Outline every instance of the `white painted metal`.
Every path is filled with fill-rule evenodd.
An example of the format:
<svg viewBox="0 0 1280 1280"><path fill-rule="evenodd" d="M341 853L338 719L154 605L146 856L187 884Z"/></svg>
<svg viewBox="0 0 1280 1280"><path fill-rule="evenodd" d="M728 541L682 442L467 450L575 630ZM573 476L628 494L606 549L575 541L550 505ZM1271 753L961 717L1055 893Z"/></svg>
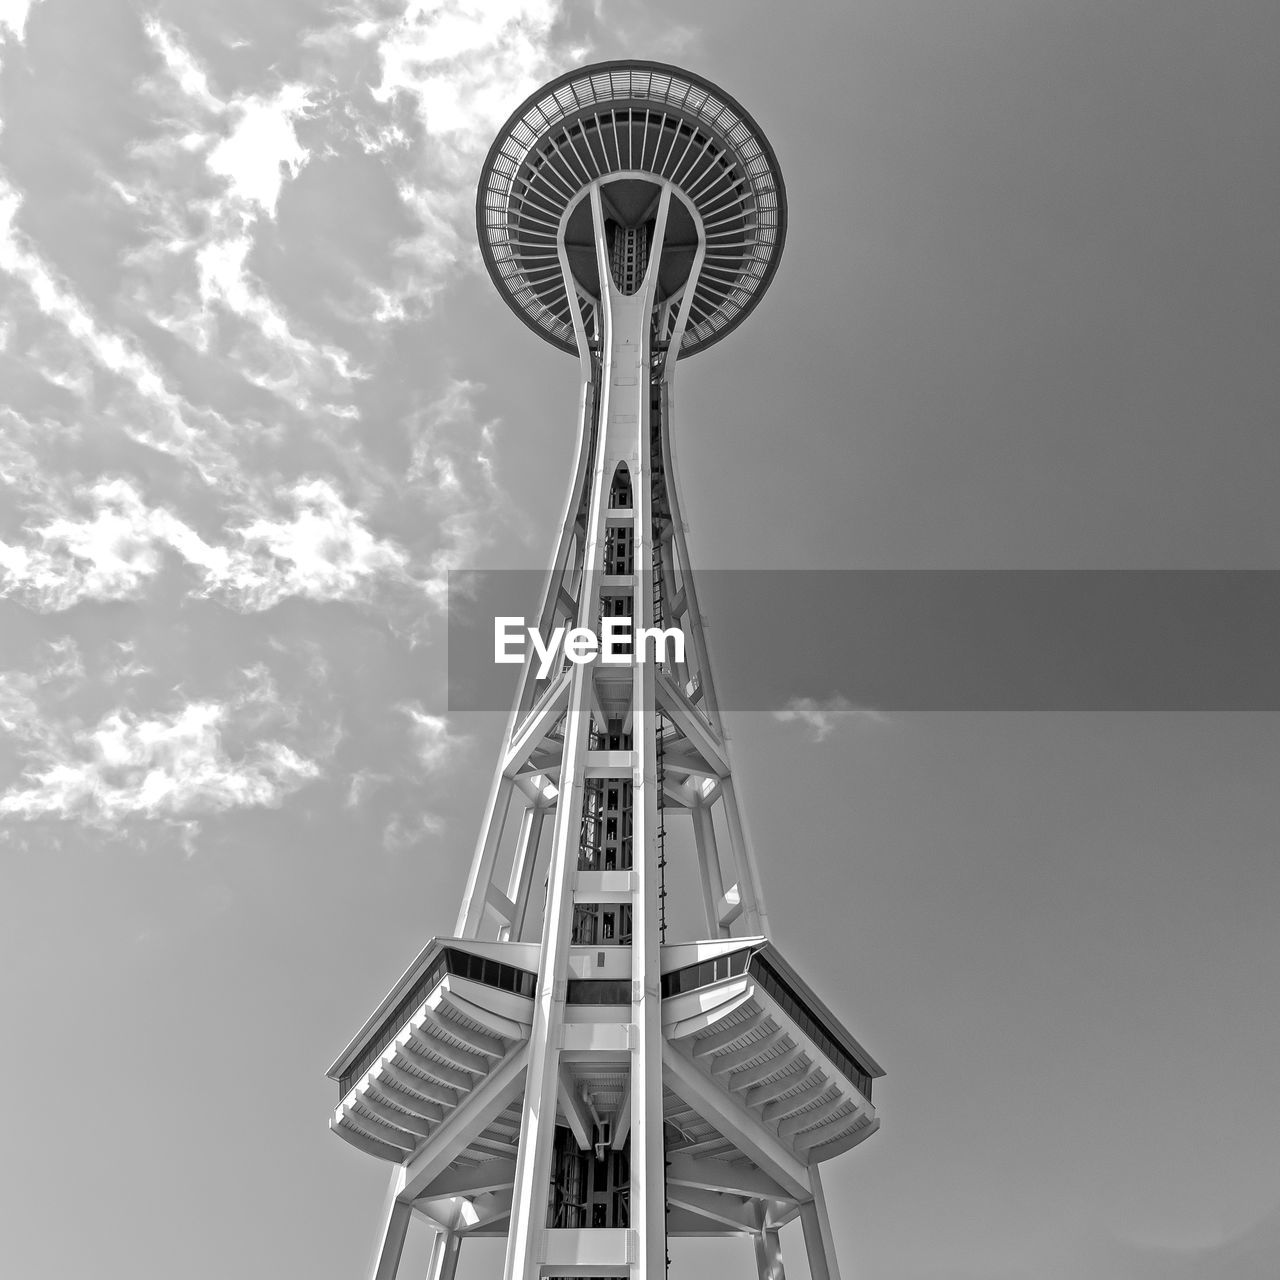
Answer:
<svg viewBox="0 0 1280 1280"><path fill-rule="evenodd" d="M538 966L533 1000L450 973L422 1002L337 1109L331 1124L356 1146L396 1163L369 1280L395 1280L411 1211L438 1226L427 1280L453 1280L463 1236L507 1232L502 1280L574 1275L663 1280L669 1219L679 1233L751 1235L761 1280L785 1280L778 1228L799 1214L814 1280L840 1280L816 1160L866 1135L851 1125L875 1113L740 967L663 1000L657 831L678 812L690 819L709 941L674 949L683 965L726 961L770 937L763 890L734 778L678 495L672 421L676 356L708 342L768 284L762 268L737 285L725 275L724 208L703 198L726 178L711 139L673 128L681 113L668 102L674 125L654 155L633 156L632 106L602 106L590 115L596 139L612 137L613 152L596 153L580 117L557 133L557 160L530 168L520 216L546 240L499 288L555 278L570 303L553 326L523 294L530 315L558 345L576 344L581 373L577 450L565 510L536 622L544 636L557 623L596 629L604 592L631 592L635 625L678 624L686 638L685 662L615 668L569 664L539 680L532 651L521 672L458 916L456 937L527 969ZM569 1229L547 1225L556 1122L567 1124L578 1147L630 1148L630 1226ZM578 869L587 782L596 778L631 783L633 864L628 870ZM624 291L614 279L605 220L617 217L618 180L644 180L656 189L647 264L636 287ZM769 223L768 192L778 213L781 189L755 136L738 158L760 215L751 252L758 267L780 246L781 214ZM631 907L630 947L573 945L575 903ZM677 201L697 229L689 276L679 292L657 302L665 236ZM588 210L600 296L590 298L574 276L566 243L569 220ZM594 979L629 980L629 1001L605 1007L567 1006L569 983ZM634 572L605 577L609 530L630 530ZM624 462L632 482L630 506L610 509L611 479ZM619 718L631 748L606 750L589 737ZM549 122L567 107L559 95L538 108ZM679 108L703 121L708 105ZM666 1132L680 1137L668 1162ZM607 91L592 79L593 101Z"/></svg>
<svg viewBox="0 0 1280 1280"><path fill-rule="evenodd" d="M427 1280L455 1280L462 1237L457 1231L445 1229L438 1232L434 1240L427 1271Z"/></svg>
<svg viewBox="0 0 1280 1280"><path fill-rule="evenodd" d="M753 1233L753 1240L759 1280L785 1280L785 1275L779 1233L775 1227L766 1227Z"/></svg>
<svg viewBox="0 0 1280 1280"><path fill-rule="evenodd" d="M813 1280L840 1280L840 1273L837 1260L832 1230L818 1168L815 1164L809 1171L812 1198L800 1204L800 1215L811 1276Z"/></svg>

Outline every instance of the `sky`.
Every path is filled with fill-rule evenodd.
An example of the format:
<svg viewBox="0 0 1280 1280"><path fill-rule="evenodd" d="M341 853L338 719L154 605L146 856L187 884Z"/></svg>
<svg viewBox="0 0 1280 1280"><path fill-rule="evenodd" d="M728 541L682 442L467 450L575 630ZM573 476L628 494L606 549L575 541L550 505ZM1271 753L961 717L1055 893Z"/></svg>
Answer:
<svg viewBox="0 0 1280 1280"><path fill-rule="evenodd" d="M527 92L575 64L628 55L687 65L743 101L772 141L788 185L790 237L770 293L733 338L680 366L674 426L694 563L710 568L1279 568L1280 250L1277 246L1280 12L1268 1L901 0L822 5L276 0L0 0L0 1015L5 1122L0 1175L0 1274L48 1279L349 1278L365 1264L386 1179L383 1168L327 1133L334 1088L323 1072L427 938L451 931L504 718L446 709L444 585L450 568L542 565L565 499L576 388L574 364L517 323L486 279L474 241L473 190L488 141ZM860 713L834 685L824 697L730 717L733 756L779 947L888 1071L875 1092L882 1131L824 1170L844 1276L865 1280L1269 1280L1280 1271L1279 722L1274 713ZM753 1264L739 1243L673 1246L673 1278ZM789 1275L808 1277L797 1227L782 1232ZM491 1275L493 1248L475 1244L459 1275Z"/></svg>

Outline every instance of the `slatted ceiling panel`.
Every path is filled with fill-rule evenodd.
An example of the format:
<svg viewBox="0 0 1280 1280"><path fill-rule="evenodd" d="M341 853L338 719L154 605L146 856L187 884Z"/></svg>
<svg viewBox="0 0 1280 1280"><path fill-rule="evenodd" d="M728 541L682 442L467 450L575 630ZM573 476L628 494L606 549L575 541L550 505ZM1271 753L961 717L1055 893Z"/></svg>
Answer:
<svg viewBox="0 0 1280 1280"><path fill-rule="evenodd" d="M803 1059L786 1059L796 1047L789 1038L785 1037L758 1058L752 1066L745 1065L729 1075L730 1084L740 1072L766 1067L771 1063L776 1063L776 1068L771 1074L757 1077L755 1085L768 1084L780 1079L788 1073L795 1072L802 1076L807 1073L807 1068L803 1064Z"/></svg>
<svg viewBox="0 0 1280 1280"><path fill-rule="evenodd" d="M452 1031L452 1025L456 1025L489 1038L500 1040L504 1044L508 1043L505 1038L495 1035L493 1031L447 1004L443 1004L432 1015L437 1025L442 1027L449 1034L447 1038L458 1046L491 1059L493 1055L488 1055L482 1050L476 1050L465 1040Z"/></svg>
<svg viewBox="0 0 1280 1280"><path fill-rule="evenodd" d="M461 1070L473 1079L478 1073L467 1068L457 1066L452 1060L445 1057L438 1047L440 1041L446 1042L460 1049L464 1048L474 1054L469 1045L465 1045L449 1036L438 1034L433 1023L430 1031L411 1030L410 1047L416 1056L438 1064L455 1073ZM450 1087L458 1087L452 1083Z"/></svg>
<svg viewBox="0 0 1280 1280"><path fill-rule="evenodd" d="M850 1102L847 1107L840 1110L826 1120L821 1123L828 1127L828 1140L833 1140L857 1127L866 1117L860 1116L857 1107ZM829 1128L841 1120L847 1122L836 1128ZM798 1137L804 1137L803 1131Z"/></svg>
<svg viewBox="0 0 1280 1280"><path fill-rule="evenodd" d="M807 1114L815 1113L842 1095L839 1089L829 1082L827 1087L811 1101L807 1102L805 1106L790 1114L785 1118L791 1123L797 1123ZM823 1122L832 1117L824 1116Z"/></svg>
<svg viewBox="0 0 1280 1280"><path fill-rule="evenodd" d="M779 1095L772 1101L784 1101L802 1091L802 1087L810 1087L813 1083L809 1073L809 1068L803 1065L793 1068L795 1076L795 1084Z"/></svg>
<svg viewBox="0 0 1280 1280"><path fill-rule="evenodd" d="M692 1042L691 1049L694 1053L712 1036L718 1036L732 1027L742 1025L742 1035L730 1045L722 1046L726 1050L731 1047L740 1047L747 1042L751 1028L747 1024L760 1017L762 1011L754 1000L749 1000L743 1005L720 1018L708 1028L706 1032L700 1033Z"/></svg>
<svg viewBox="0 0 1280 1280"><path fill-rule="evenodd" d="M823 1142L810 1150L816 1150L828 1145L846 1140L872 1123L871 1118L864 1114L856 1117L851 1116L849 1124L838 1131L833 1131L824 1137Z"/></svg>

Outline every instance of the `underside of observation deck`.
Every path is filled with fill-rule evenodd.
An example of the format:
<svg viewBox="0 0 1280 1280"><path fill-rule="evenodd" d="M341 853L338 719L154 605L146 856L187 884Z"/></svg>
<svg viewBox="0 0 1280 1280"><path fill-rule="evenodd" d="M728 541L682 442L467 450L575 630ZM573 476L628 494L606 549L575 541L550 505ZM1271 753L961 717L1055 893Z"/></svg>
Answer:
<svg viewBox="0 0 1280 1280"><path fill-rule="evenodd" d="M776 270L787 230L785 188L771 147L753 120L737 102L710 82L663 64L629 61L582 68L551 82L519 107L493 145L483 168L477 200L477 225L483 256L500 293L526 324L562 350L576 352L572 306L589 315L599 298L600 287L584 192L590 184L609 179L606 212L616 226L642 231L655 215L652 181L671 183L677 196L666 234L656 301L675 300L688 311L679 353L685 356L723 338L756 304ZM680 296L698 246L698 227L705 237L705 256L691 297ZM570 298L561 268L560 252L565 252L577 295Z"/></svg>
<svg viewBox="0 0 1280 1280"><path fill-rule="evenodd" d="M810 1193L809 1169L861 1142L879 1127L870 1094L880 1069L764 938L671 944L662 948L663 1112L667 1166L668 1235L719 1236L776 1228L795 1217ZM329 1071L341 1093L330 1127L360 1151L404 1168L415 1212L457 1235L505 1235L512 1201L538 947L529 943L485 943L433 939ZM616 977L623 947L575 949L556 1118L581 1152L623 1152L628 1150L630 1023L629 983ZM569 1232L590 1229L591 1190L587 1187L552 1200L550 1232L567 1249ZM611 1224L627 1223L628 1171L609 1192L623 1201Z"/></svg>

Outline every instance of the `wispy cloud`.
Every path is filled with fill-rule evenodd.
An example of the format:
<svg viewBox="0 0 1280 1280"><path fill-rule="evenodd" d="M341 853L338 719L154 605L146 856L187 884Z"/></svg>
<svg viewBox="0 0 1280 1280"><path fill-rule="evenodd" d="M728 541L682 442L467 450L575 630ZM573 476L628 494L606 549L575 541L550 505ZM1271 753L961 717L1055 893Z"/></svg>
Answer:
<svg viewBox="0 0 1280 1280"><path fill-rule="evenodd" d="M391 117L375 129L363 131L370 147L392 147L407 135L409 122L397 118L396 109L407 104L422 142L418 164L399 184L400 197L419 223L420 233L398 246L407 274L393 289L378 289L378 318L399 321L430 305L450 274L460 263L477 261L472 226L474 192L481 162L495 132L516 103L552 75L585 57L586 46L558 47L554 38L555 25L565 10L560 0L499 0L495 2L410 0L397 20L363 23L364 38L374 38L382 77L372 92L375 101L391 110Z"/></svg>
<svg viewBox="0 0 1280 1280"><path fill-rule="evenodd" d="M0 543L0 592L42 612L62 611L82 602L137 599L162 569L169 551L196 573L193 593L213 598L242 611L258 612L293 597L325 602L367 600L381 581L411 584L407 553L391 541L375 536L329 480L311 479L285 486L274 496L275 511L226 530L226 544L213 544L167 509L149 505L130 481L114 477L77 490L68 509L32 529L25 544Z"/></svg>
<svg viewBox="0 0 1280 1280"><path fill-rule="evenodd" d="M291 80L260 92L219 96L204 65L176 30L152 18L144 28L162 68L143 82L165 124L162 134L134 148L135 177L113 188L148 232L144 243L130 251L129 264L146 270L134 280L135 301L149 319L203 353L213 353L226 363L226 373L273 393L297 409L306 411L344 394L363 374L342 345L324 339L283 305L252 267L254 255L275 222L285 184L297 178L314 154L299 138L298 126L324 110L320 88Z"/></svg>
<svg viewBox="0 0 1280 1280"><path fill-rule="evenodd" d="M192 419L191 408L169 384L162 367L129 335L99 321L75 289L52 268L17 227L16 218L22 201L19 193L0 176L0 269L26 286L40 313L55 322L101 371L123 381L150 412L129 425L126 432L140 443L185 457L211 479L234 466L228 455Z"/></svg>
<svg viewBox="0 0 1280 1280"><path fill-rule="evenodd" d="M409 719L418 764L423 773L432 774L442 771L459 751L465 748L469 740L465 735L456 735L450 729L447 717L424 711L420 704L403 704L400 709Z"/></svg>
<svg viewBox="0 0 1280 1280"><path fill-rule="evenodd" d="M279 738L262 736L265 728L283 729L288 717L264 671L246 672L240 688L226 699L189 699L169 708L140 711L117 707L88 728L51 703L31 676L11 672L0 675L0 719L26 752L27 764L21 777L0 794L0 816L28 820L48 818L114 831L132 819L188 824L199 818L233 809L278 806L287 796L321 775L322 763Z"/></svg>
<svg viewBox="0 0 1280 1280"><path fill-rule="evenodd" d="M390 852L397 852L420 845L428 837L438 835L445 829L444 821L436 814L424 810L413 814L396 813L384 824L382 836L383 847Z"/></svg>
<svg viewBox="0 0 1280 1280"><path fill-rule="evenodd" d="M856 706L842 695L838 694L822 701L807 697L791 699L783 709L775 710L772 714L777 721L800 723L808 729L814 742L822 742L828 739L842 723L852 720L864 720L879 724L888 723L888 718L878 711Z"/></svg>
<svg viewBox="0 0 1280 1280"><path fill-rule="evenodd" d="M439 609L447 605L447 573L452 569L475 563L476 556L490 543L502 522L511 520L512 503L496 479L493 461L497 421L483 418L475 401L482 387L467 380L451 379L441 394L409 423L411 458L406 477L408 494L419 495L438 516L438 539L425 574L427 594Z"/></svg>
<svg viewBox="0 0 1280 1280"><path fill-rule="evenodd" d="M243 608L257 610L271 607L289 595L325 602L366 598L378 579L407 580L407 553L390 541L376 537L366 527L359 513L347 504L329 481L312 480L297 483L283 495L292 510L281 519L262 518L233 531L241 545L219 577L210 576L209 587Z"/></svg>

